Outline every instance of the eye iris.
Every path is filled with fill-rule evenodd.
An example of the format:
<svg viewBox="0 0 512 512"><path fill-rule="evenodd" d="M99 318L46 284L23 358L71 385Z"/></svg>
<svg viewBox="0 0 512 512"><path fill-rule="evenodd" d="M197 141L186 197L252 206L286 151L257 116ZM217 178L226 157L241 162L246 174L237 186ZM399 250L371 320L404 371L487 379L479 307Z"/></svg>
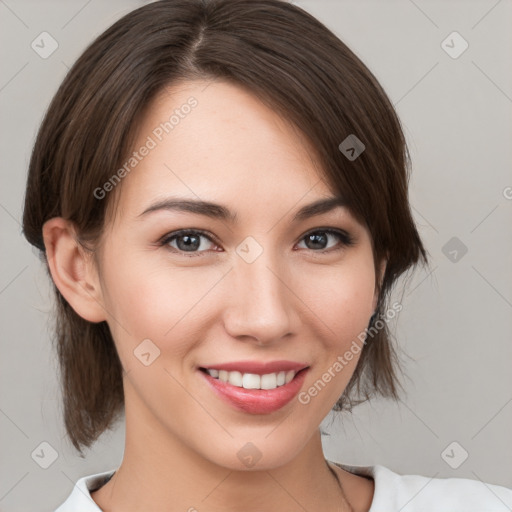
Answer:
<svg viewBox="0 0 512 512"><path fill-rule="evenodd" d="M200 246L200 239L199 235L181 235L176 238L178 246L180 250L188 251L192 251L196 249ZM180 240L184 240L184 244L179 243Z"/></svg>
<svg viewBox="0 0 512 512"><path fill-rule="evenodd" d="M327 241L327 235L324 233L320 234L316 233L314 233L307 236L307 241L310 241L314 243L312 244L317 244L320 243L320 245L324 245ZM324 248L323 246L321 247L316 247L313 245L313 247L308 247L311 248Z"/></svg>

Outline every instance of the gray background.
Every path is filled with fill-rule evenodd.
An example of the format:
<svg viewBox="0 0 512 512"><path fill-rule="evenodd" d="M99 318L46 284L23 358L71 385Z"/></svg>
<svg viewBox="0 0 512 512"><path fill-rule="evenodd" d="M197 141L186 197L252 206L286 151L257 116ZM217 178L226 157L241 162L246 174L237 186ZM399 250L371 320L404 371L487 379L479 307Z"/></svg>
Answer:
<svg viewBox="0 0 512 512"><path fill-rule="evenodd" d="M323 437L326 458L354 465L383 464L397 472L442 477L463 477L512 487L512 267L510 258L512 246L512 135L511 0L451 1L416 0L374 1L294 1L317 17L345 41L376 75L394 103L403 123L413 160L410 196L416 221L432 259L431 269L417 271L409 281L395 333L400 347L412 359L403 358L409 378L405 383L408 392L398 404L378 399L355 409L352 417L327 417L323 425L329 434ZM50 289L41 263L21 234L20 222L28 161L35 134L46 107L68 69L89 42L121 16L143 3L134 1L54 1L0 0L1 53L0 104L2 123L0 213L2 252L0 287L2 347L0 401L1 460L0 511L50 511L66 499L78 477L118 467L124 448L124 427L103 435L84 460L76 456L64 433L56 377L56 359L51 349L47 321L51 305ZM44 60L30 46L44 30L58 42L57 50ZM452 59L441 44L455 30L470 44L462 55ZM45 441L59 453L57 459L45 470L35 455ZM460 39L447 40L453 54L462 48ZM395 298L402 299L399 286Z"/></svg>

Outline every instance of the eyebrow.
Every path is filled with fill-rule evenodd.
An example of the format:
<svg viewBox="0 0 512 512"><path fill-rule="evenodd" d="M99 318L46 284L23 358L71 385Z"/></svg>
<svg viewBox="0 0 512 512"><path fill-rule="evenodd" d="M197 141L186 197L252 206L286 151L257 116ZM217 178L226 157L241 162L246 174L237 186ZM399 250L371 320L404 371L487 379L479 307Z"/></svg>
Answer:
<svg viewBox="0 0 512 512"><path fill-rule="evenodd" d="M226 207L220 204L206 201L191 199L167 198L158 201L151 205L138 215L138 218L142 217L156 211L182 211L205 216L211 218L233 223L236 223L238 218L236 213L232 212ZM342 196L334 196L326 198L320 199L299 209L293 217L292 222L297 222L332 211L337 208L342 208L347 206L347 202Z"/></svg>

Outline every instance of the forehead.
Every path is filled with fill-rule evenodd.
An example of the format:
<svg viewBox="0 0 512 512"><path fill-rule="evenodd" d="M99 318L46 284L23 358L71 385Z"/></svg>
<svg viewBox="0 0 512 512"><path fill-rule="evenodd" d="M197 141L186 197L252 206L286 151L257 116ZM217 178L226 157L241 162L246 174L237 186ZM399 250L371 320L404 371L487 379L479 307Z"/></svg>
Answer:
<svg viewBox="0 0 512 512"><path fill-rule="evenodd" d="M132 218L141 213L149 202L169 195L214 201L229 205L242 216L256 211L279 214L304 200L334 195L325 182L316 152L300 131L263 103L254 95L237 85L220 81L181 82L165 89L151 102L138 128L135 142L128 166L131 170L123 177L119 200L119 209Z"/></svg>

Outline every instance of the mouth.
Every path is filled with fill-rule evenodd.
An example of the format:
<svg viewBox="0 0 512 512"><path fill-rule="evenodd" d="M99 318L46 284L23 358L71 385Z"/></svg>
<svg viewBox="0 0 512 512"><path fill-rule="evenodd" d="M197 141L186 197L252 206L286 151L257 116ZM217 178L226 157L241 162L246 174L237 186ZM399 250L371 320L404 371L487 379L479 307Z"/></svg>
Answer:
<svg viewBox="0 0 512 512"><path fill-rule="evenodd" d="M257 414L269 414L277 411L292 401L302 388L306 375L310 368L308 365L294 370L283 370L267 373L243 373L238 370L230 370L215 368L198 367L199 372L203 377L211 391L225 403L244 413Z"/></svg>

